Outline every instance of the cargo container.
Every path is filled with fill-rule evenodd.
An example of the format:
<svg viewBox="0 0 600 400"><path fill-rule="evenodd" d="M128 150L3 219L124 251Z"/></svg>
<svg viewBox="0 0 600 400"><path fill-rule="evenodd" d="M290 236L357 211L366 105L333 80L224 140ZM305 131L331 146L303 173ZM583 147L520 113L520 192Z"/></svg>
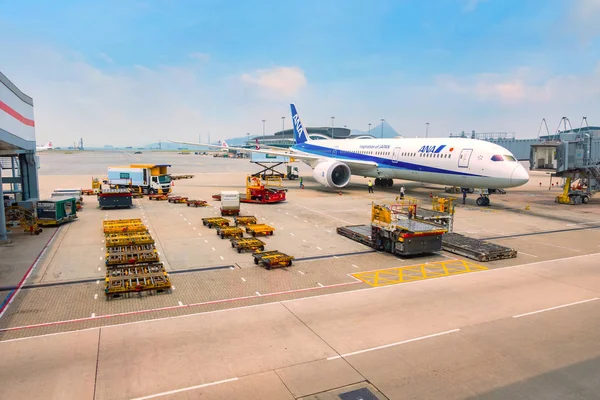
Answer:
<svg viewBox="0 0 600 400"><path fill-rule="evenodd" d="M221 215L233 215L238 216L240 212L240 197L238 191L221 191Z"/></svg>
<svg viewBox="0 0 600 400"><path fill-rule="evenodd" d="M37 212L38 224L42 226L48 226L59 225L77 218L76 199L75 197L58 197L51 199L38 201L36 208Z"/></svg>
<svg viewBox="0 0 600 400"><path fill-rule="evenodd" d="M108 184L112 186L126 187L130 187L134 189L140 189L145 194L159 194L171 192L171 178L167 171L170 165L138 164L132 164L129 166L117 166L108 168Z"/></svg>

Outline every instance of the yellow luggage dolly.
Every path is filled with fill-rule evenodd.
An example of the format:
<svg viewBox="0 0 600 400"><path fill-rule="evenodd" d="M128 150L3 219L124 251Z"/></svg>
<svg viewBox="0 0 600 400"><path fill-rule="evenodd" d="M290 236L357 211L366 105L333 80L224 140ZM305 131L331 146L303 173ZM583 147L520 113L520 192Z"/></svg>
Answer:
<svg viewBox="0 0 600 400"><path fill-rule="evenodd" d="M131 233L109 234L106 237L106 247L125 246L137 245L150 244L154 244L155 242L151 235L147 233L141 232L135 232Z"/></svg>
<svg viewBox="0 0 600 400"><path fill-rule="evenodd" d="M117 246L111 247L107 247L107 254L123 254L135 252L153 251L156 252L156 248L154 244L143 244L141 245Z"/></svg>
<svg viewBox="0 0 600 400"><path fill-rule="evenodd" d="M177 196L173 196L168 198L168 202L171 203L187 203L188 199L188 197Z"/></svg>
<svg viewBox="0 0 600 400"><path fill-rule="evenodd" d="M248 225L253 224L257 224L258 221L256 217L252 216L235 216L234 219L236 226Z"/></svg>
<svg viewBox="0 0 600 400"><path fill-rule="evenodd" d="M262 235L267 236L269 235L273 235L275 228L265 224L251 224L246 226L246 232L252 235L253 236Z"/></svg>
<svg viewBox="0 0 600 400"><path fill-rule="evenodd" d="M127 223L123 224L117 224L104 226L103 230L105 234L121 233L136 232L147 232L147 227L142 223Z"/></svg>
<svg viewBox="0 0 600 400"><path fill-rule="evenodd" d="M159 262L154 262L150 263L145 263L133 265L118 265L106 270L106 278L127 277L139 276L151 274L155 274L164 275L166 272L163 263Z"/></svg>
<svg viewBox="0 0 600 400"><path fill-rule="evenodd" d="M212 228L216 226L221 227L225 226L229 226L230 222L231 221L227 219L222 217L208 217L206 218L202 218L203 225L207 226L210 228Z"/></svg>
<svg viewBox="0 0 600 400"><path fill-rule="evenodd" d="M159 257L157 253L153 251L147 252L142 252L119 254L113 254L107 253L105 264L109 268L114 265L128 265L140 263L157 262L159 261Z"/></svg>
<svg viewBox="0 0 600 400"><path fill-rule="evenodd" d="M137 224L141 224L142 220L139 218L135 218L133 219L127 219L107 220L103 221L103 227L111 226L116 225Z"/></svg>
<svg viewBox="0 0 600 400"><path fill-rule="evenodd" d="M275 251L257 252L253 253L254 261L255 264L264 266L268 270L275 268L282 267L291 266L293 261L294 257L278 251L279 250L273 250Z"/></svg>
<svg viewBox="0 0 600 400"><path fill-rule="evenodd" d="M241 253L242 251L249 250L253 252L258 251L264 251L264 246L265 248L266 243L258 239L254 238L240 238L238 239L231 239L231 243L232 247L236 249L238 253Z"/></svg>
<svg viewBox="0 0 600 400"><path fill-rule="evenodd" d="M109 271L105 279L105 293L107 300L116 297L133 293L140 294L145 291L154 291L158 293L171 291L171 283L169 277L164 268L162 263L153 263L149 264L139 265L134 267L130 266L118 267Z"/></svg>
<svg viewBox="0 0 600 400"><path fill-rule="evenodd" d="M226 237L242 238L243 236L243 231L241 228L237 227L224 226L222 227L217 227L216 232L217 230L217 235L221 237L222 240Z"/></svg>

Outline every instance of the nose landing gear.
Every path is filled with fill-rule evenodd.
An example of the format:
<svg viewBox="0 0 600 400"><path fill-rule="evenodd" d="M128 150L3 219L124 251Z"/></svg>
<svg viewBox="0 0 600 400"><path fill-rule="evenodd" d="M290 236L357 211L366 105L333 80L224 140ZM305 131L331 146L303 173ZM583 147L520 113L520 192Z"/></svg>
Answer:
<svg viewBox="0 0 600 400"><path fill-rule="evenodd" d="M477 198L476 203L479 206L489 206L490 204L490 200L488 195L486 194L482 194Z"/></svg>

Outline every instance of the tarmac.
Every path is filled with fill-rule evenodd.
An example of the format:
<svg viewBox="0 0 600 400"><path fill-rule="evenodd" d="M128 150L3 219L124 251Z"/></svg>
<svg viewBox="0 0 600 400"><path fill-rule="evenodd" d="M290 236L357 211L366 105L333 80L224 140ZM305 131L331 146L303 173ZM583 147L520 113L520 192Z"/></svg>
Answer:
<svg viewBox="0 0 600 400"><path fill-rule="evenodd" d="M261 169L247 160L167 153L86 152L41 152L40 191L45 198L57 187L91 187L91 176L103 177L108 166L135 163L168 163L172 173L195 173L194 179L174 181L173 194L209 201L210 207L198 208L137 198L133 209L100 211L95 196L87 196L78 220L58 228L49 228L36 237L13 230L10 245L0 247L0 349L6 361L0 365L0 381L7 398L31 398L42 392L46 398L206 398L333 399L368 398L367 389L378 399L479 398L600 398L599 365L599 257L600 202L594 199L588 205L568 206L553 203L561 188L551 186L548 173L532 172L529 184L491 197L491 207L476 207L476 195L470 195L466 205L457 204L453 231L517 249L517 258L481 263L448 252L404 259L381 253L336 234L336 227L369 223L371 201L394 201L401 183L367 194L366 179L357 176L341 192L321 187L312 178L309 167L299 164L306 188L300 189L297 181L285 181L288 201L273 205L242 204L242 212L275 227L275 235L264 238L270 251L276 249L296 257L292 266L268 271L255 265L250 254L239 254L200 221L204 217L217 215L219 204L210 197L222 190L245 190L245 175ZM103 288L104 268L103 219L141 218L150 229L174 287L172 293L105 301ZM406 193L428 208L431 196L448 196L441 187L405 182Z"/></svg>

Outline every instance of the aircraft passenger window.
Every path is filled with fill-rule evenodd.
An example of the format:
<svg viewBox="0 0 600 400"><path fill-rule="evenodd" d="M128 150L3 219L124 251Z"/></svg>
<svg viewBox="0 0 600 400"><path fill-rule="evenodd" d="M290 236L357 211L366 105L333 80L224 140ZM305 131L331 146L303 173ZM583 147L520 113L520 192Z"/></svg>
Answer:
<svg viewBox="0 0 600 400"><path fill-rule="evenodd" d="M492 156L491 160L496 162L499 161L504 161L503 157L500 155L496 155Z"/></svg>
<svg viewBox="0 0 600 400"><path fill-rule="evenodd" d="M516 159L512 156L508 155L504 155L504 158L508 161L516 161Z"/></svg>

